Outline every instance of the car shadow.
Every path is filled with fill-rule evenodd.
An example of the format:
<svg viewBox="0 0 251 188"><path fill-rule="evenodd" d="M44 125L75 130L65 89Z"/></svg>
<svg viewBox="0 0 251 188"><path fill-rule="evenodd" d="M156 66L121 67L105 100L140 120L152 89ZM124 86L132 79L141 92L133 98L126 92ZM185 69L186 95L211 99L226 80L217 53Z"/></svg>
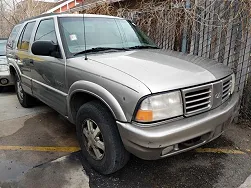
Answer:
<svg viewBox="0 0 251 188"><path fill-rule="evenodd" d="M82 159L84 168L89 178L90 187L108 187L131 188L140 187L144 188L161 187L176 187L174 188L192 187L196 188L197 187L210 188L217 183L219 178L222 174L223 165L222 160L227 154L223 154L215 156L212 154L201 154L190 152L185 153L175 156L155 161L148 161L142 160L132 155L131 158L127 165L122 169L115 173L107 176L99 174L92 169L90 167L85 159L83 159L80 151L77 155Z"/></svg>
<svg viewBox="0 0 251 188"><path fill-rule="evenodd" d="M109 175L102 175L93 170L82 156L81 151L74 154L79 157L86 172L89 177L90 187L110 187L129 188L142 187L146 188L155 187L173 187L177 188L190 187L201 187L206 188L212 187L217 183L223 172L224 166L223 162L228 156L227 154L205 153L196 153L194 149L192 151L155 161L146 161L138 158L132 155L130 160L124 168L113 174ZM234 143L224 137L220 137L220 138L204 146L204 148L208 148L215 147L220 148L233 146Z"/></svg>
<svg viewBox="0 0 251 188"><path fill-rule="evenodd" d="M3 89L1 93L7 94L9 93L12 94L10 93L15 93L15 87L13 86L6 86L4 87L3 88Z"/></svg>

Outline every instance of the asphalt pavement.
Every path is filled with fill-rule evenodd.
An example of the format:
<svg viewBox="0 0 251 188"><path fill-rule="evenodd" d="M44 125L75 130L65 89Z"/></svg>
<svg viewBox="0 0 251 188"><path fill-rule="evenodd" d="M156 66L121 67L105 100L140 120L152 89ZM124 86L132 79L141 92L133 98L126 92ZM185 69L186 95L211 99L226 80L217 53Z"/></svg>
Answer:
<svg viewBox="0 0 251 188"><path fill-rule="evenodd" d="M251 153L251 129L249 123L241 124L233 124L230 128L224 135L212 142L198 149L160 160L154 161L145 161L132 156L128 164L121 170L112 175L106 176L101 175L90 168L88 164L82 157L77 140L76 141L75 127L53 110L45 105L41 104L30 109L25 109L20 106L14 91L11 87L0 94L0 188L17 187L34 187L38 188L47 187L88 187L137 188L165 187L176 188L233 188L251 188Z"/></svg>

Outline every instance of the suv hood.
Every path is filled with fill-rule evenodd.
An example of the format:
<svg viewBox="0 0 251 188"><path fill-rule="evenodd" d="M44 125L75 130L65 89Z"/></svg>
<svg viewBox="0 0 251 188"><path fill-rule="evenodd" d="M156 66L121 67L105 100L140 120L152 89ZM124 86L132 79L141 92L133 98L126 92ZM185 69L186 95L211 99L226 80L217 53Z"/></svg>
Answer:
<svg viewBox="0 0 251 188"><path fill-rule="evenodd" d="M89 57L91 59L95 61L106 65L128 74L138 80L145 84L150 90L153 93L161 92L170 90L183 88L191 86L210 82L218 80L231 74L232 72L230 69L222 64L215 61L200 57L181 53L172 51L166 51L155 49L149 50L140 50L121 52L98 55L93 55Z"/></svg>

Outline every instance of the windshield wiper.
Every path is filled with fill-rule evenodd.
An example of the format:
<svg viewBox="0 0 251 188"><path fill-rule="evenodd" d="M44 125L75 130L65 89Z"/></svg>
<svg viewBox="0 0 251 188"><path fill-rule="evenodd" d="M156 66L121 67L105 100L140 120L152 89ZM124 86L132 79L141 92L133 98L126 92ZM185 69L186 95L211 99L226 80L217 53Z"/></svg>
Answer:
<svg viewBox="0 0 251 188"><path fill-rule="evenodd" d="M128 50L124 48L119 48L105 47L95 47L97 48L93 48L86 50L75 53L74 56L81 54L83 54L92 52L96 53L94 52L99 52L112 50L117 51L124 51Z"/></svg>
<svg viewBox="0 0 251 188"><path fill-rule="evenodd" d="M155 46L143 45L141 46L137 46L129 47L129 49L159 49L159 48Z"/></svg>

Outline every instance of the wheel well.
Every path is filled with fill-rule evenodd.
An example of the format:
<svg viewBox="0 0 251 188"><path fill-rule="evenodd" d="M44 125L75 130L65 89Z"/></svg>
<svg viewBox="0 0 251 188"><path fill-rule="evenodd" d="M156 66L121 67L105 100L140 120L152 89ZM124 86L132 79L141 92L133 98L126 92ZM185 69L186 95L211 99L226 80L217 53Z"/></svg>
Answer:
<svg viewBox="0 0 251 188"><path fill-rule="evenodd" d="M74 94L73 95L70 100L70 107L73 120L75 122L77 114L78 111L81 106L86 103L94 100L98 100L99 101L107 107L115 119L114 115L105 103L97 97L91 94L83 92L79 92Z"/></svg>
<svg viewBox="0 0 251 188"><path fill-rule="evenodd" d="M12 79L15 80L15 76L17 72L16 71L14 67L12 66L9 67L9 68Z"/></svg>
<svg viewBox="0 0 251 188"><path fill-rule="evenodd" d="M12 66L9 67L11 75L14 76L15 76L16 72L15 68Z"/></svg>

